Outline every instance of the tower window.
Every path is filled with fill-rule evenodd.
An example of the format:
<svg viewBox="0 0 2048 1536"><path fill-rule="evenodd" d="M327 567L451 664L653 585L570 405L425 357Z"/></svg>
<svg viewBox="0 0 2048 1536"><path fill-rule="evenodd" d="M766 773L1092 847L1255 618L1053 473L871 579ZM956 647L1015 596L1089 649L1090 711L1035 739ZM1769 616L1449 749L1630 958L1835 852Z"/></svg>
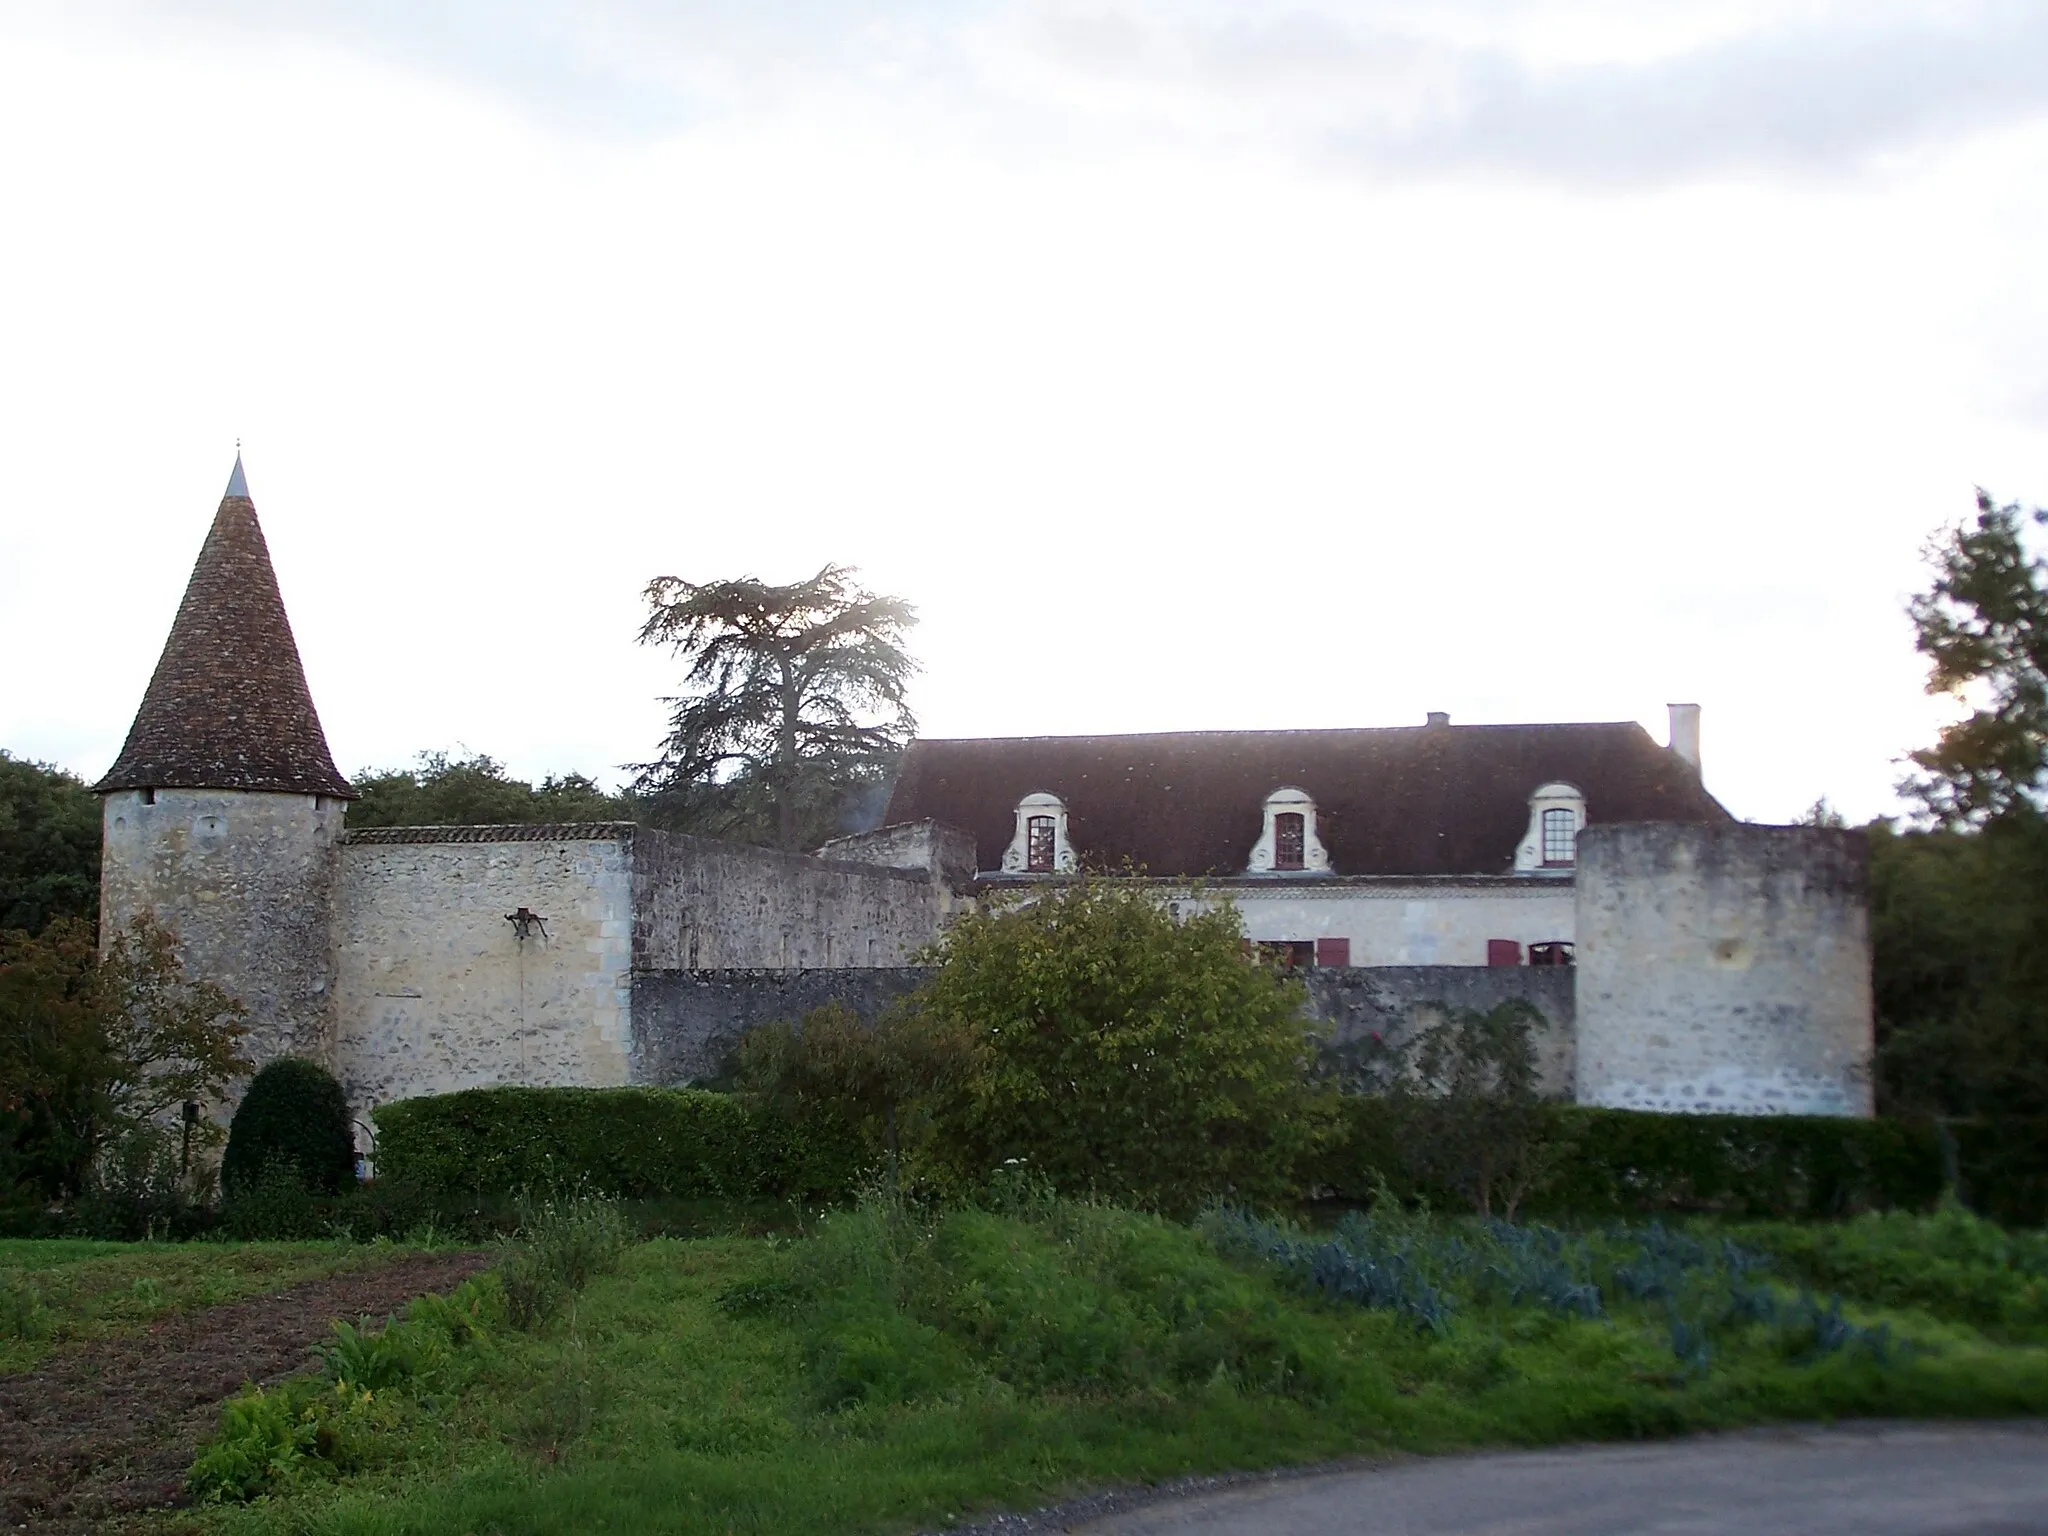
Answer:
<svg viewBox="0 0 2048 1536"><path fill-rule="evenodd" d="M1569 808L1551 808L1543 811L1541 823L1542 849L1542 861L1545 866L1567 866L1575 863L1576 815Z"/></svg>
<svg viewBox="0 0 2048 1536"><path fill-rule="evenodd" d="M145 787L140 791L141 803L145 805L156 805L156 790L152 787Z"/></svg>
<svg viewBox="0 0 2048 1536"><path fill-rule="evenodd" d="M1028 818L1026 871L1036 873L1052 873L1056 866L1056 819L1050 815L1034 815Z"/></svg>
<svg viewBox="0 0 2048 1536"><path fill-rule="evenodd" d="M1300 870L1304 868L1305 839L1305 815L1298 812L1282 812L1275 815L1275 845L1274 868L1281 870Z"/></svg>

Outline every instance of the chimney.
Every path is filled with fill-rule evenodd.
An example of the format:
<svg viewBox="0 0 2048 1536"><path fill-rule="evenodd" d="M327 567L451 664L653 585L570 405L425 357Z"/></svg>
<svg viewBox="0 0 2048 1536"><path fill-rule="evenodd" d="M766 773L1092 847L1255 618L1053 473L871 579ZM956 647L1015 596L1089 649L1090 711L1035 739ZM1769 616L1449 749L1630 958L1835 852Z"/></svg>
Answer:
<svg viewBox="0 0 2048 1536"><path fill-rule="evenodd" d="M1448 712L1431 711L1426 714L1426 727L1441 727L1448 726L1450 719Z"/></svg>
<svg viewBox="0 0 2048 1536"><path fill-rule="evenodd" d="M1684 703L1668 704L1669 718L1669 749L1690 764L1697 774L1701 767L1700 724L1701 709L1698 704Z"/></svg>

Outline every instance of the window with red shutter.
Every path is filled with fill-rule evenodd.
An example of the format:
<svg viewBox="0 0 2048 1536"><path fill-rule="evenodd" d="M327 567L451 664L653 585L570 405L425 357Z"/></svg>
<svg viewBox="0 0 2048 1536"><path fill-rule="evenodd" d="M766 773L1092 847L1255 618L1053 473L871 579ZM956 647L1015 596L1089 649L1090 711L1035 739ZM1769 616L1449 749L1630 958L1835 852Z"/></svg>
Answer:
<svg viewBox="0 0 2048 1536"><path fill-rule="evenodd" d="M1315 941L1315 965L1320 966L1347 966L1351 964L1348 938L1320 938Z"/></svg>
<svg viewBox="0 0 2048 1536"><path fill-rule="evenodd" d="M1027 860L1026 867L1028 872L1050 873L1054 871L1056 848L1056 825L1054 816L1030 816L1027 826Z"/></svg>
<svg viewBox="0 0 2048 1536"><path fill-rule="evenodd" d="M1522 962L1521 944L1517 941L1508 939L1488 939L1487 944L1487 965L1492 966L1519 966Z"/></svg>

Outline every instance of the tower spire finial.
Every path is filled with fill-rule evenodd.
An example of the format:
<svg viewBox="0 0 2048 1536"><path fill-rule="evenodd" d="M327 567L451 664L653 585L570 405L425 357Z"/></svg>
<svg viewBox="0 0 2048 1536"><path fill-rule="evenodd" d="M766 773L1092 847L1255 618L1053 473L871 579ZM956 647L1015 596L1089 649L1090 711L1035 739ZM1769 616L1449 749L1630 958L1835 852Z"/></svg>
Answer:
<svg viewBox="0 0 2048 1536"><path fill-rule="evenodd" d="M249 498L249 493L241 457L241 441L238 436L236 443L236 458L225 493L224 498L240 497Z"/></svg>

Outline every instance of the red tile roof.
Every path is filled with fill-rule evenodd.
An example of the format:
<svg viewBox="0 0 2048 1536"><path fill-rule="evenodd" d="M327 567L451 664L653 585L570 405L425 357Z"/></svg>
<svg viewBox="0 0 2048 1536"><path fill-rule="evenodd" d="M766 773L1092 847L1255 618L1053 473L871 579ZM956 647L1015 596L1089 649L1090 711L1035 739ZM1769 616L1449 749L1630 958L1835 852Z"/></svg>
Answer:
<svg viewBox="0 0 2048 1536"><path fill-rule="evenodd" d="M102 792L143 787L180 787L277 791L353 798L353 788L334 766L308 687L253 502L245 495L225 496L197 560L167 642L120 755L96 789Z"/></svg>
<svg viewBox="0 0 2048 1536"><path fill-rule="evenodd" d="M1026 794L1049 790L1067 804L1070 840L1086 863L1114 868L1129 862L1161 877L1241 874L1261 830L1263 800L1282 785L1305 789L1317 804L1319 829L1336 875L1491 875L1508 873L1529 819L1529 795L1542 783L1565 780L1584 792L1588 821L1728 821L1731 816L1702 786L1696 770L1632 722L1542 725L1434 725L1406 728L913 741L907 750L884 817L885 824L936 818L974 833L979 870L995 871L1014 833L1014 806Z"/></svg>

